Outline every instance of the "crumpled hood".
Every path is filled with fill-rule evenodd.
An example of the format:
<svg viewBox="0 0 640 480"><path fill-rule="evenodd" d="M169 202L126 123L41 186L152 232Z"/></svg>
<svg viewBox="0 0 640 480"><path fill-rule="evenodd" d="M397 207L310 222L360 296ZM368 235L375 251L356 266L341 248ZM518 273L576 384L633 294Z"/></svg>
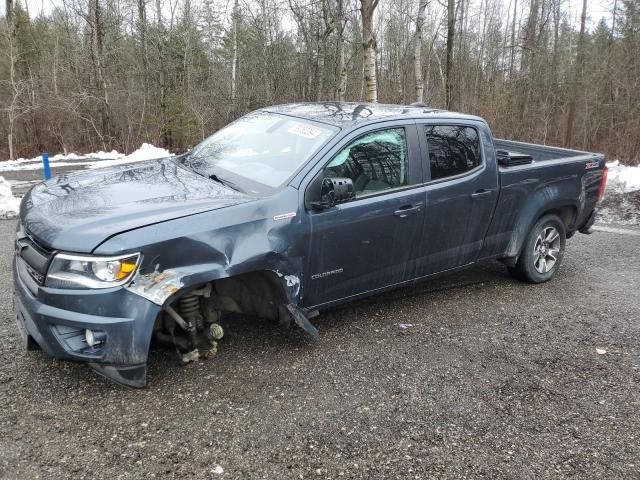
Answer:
<svg viewBox="0 0 640 480"><path fill-rule="evenodd" d="M175 159L167 158L99 169L79 171L63 175L37 185L24 197L21 206L20 218L28 233L46 247L75 252L90 252L108 238L122 232L173 219L250 201L255 198L208 179L179 164Z"/></svg>

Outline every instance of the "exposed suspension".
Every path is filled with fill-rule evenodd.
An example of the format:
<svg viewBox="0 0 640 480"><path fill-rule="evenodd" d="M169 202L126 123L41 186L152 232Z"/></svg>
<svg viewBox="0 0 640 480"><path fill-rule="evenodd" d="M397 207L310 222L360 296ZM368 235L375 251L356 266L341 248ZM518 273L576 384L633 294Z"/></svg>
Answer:
<svg viewBox="0 0 640 480"><path fill-rule="evenodd" d="M156 338L165 343L171 343L176 349L182 361L186 363L202 358L209 358L217 352L217 344L224 334L222 327L217 323L220 316L219 311L215 309L209 300L213 292L211 284L207 284L203 288L189 292L171 305L166 305L164 309L171 320L165 321L164 327L156 332ZM182 332L174 330L176 323Z"/></svg>

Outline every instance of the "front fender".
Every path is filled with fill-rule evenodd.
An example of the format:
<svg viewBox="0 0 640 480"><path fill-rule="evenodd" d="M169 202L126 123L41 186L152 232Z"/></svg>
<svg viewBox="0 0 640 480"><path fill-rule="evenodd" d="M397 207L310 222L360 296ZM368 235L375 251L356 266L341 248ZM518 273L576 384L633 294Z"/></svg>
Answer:
<svg viewBox="0 0 640 480"><path fill-rule="evenodd" d="M94 253L100 254L124 251L142 251L143 257L140 269L127 289L159 305L163 305L182 291L211 282L257 272L267 272L279 282L288 302L296 305L300 303L302 292L301 280L308 239L306 231L309 227L302 221L298 206L298 190L287 188L274 196L243 204L187 217L118 234L100 246Z"/></svg>
<svg viewBox="0 0 640 480"><path fill-rule="evenodd" d="M293 266L290 261L284 260L275 268L267 268L260 270L242 271L238 269L231 273L221 265L211 264L202 264L181 268L170 269L144 274L138 274L127 288L131 292L141 296L159 306L172 302L174 298L184 291L198 287L204 284L247 274L264 273L268 275L278 282L282 291L286 297L287 302L296 305L300 304L301 284L300 270Z"/></svg>

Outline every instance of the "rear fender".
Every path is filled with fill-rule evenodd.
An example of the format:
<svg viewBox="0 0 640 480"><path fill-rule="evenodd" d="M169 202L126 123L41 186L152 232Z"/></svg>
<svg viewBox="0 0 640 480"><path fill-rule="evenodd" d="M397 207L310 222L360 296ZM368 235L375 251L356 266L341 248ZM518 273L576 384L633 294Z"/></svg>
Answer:
<svg viewBox="0 0 640 480"><path fill-rule="evenodd" d="M580 206L579 201L569 198L562 194L561 190L558 185L549 185L534 192L527 197L524 203L521 207L519 215L513 229L510 241L506 250L505 257L512 258L517 260L527 236L537 221L544 215L548 213L557 213L563 220L569 230L575 222L576 214Z"/></svg>

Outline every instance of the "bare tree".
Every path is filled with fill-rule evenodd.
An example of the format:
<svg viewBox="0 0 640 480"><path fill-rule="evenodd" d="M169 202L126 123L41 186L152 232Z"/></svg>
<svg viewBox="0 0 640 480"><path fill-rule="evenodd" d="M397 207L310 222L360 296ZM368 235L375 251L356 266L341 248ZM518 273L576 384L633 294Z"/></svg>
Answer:
<svg viewBox="0 0 640 480"><path fill-rule="evenodd" d="M574 121L577 97L581 83L583 74L584 64L585 34L587 7L587 0L583 0L583 4L581 18L580 31L578 41L577 55L574 67L574 70L570 93L566 128L565 133L565 145L570 146L572 142L572 136L574 125Z"/></svg>
<svg viewBox="0 0 640 480"><path fill-rule="evenodd" d="M428 0L419 0L418 10L416 20L415 34L414 57L415 90L415 98L416 102L423 102L424 98L424 85L422 73L422 64L421 51L423 40L423 28Z"/></svg>
<svg viewBox="0 0 640 480"><path fill-rule="evenodd" d="M336 100L341 101L345 100L347 81L347 71L345 59L345 44L344 35L347 22L346 19L344 5L344 0L336 0L336 9L335 22L337 35L336 42L336 79L335 96Z"/></svg>
<svg viewBox="0 0 640 480"><path fill-rule="evenodd" d="M234 0L234 4L232 14L232 46L231 69L231 111L235 113L236 107L236 103L237 87L236 82L238 55L238 41L237 34L239 17L238 4L238 0Z"/></svg>
<svg viewBox="0 0 640 480"><path fill-rule="evenodd" d="M8 133L7 138L9 153L9 159L14 161L14 138L13 134L15 127L15 111L16 93L15 64L16 53L15 55L16 40L14 20L13 0L6 0L6 17L8 33L7 34L7 38L9 45L9 59L10 77L9 81L13 92L12 100L8 107L6 108L8 120Z"/></svg>
<svg viewBox="0 0 640 480"><path fill-rule="evenodd" d="M514 68L515 62L516 40L516 33L517 11L517 0L513 0L513 15L511 29L511 34L509 68L509 78L513 78Z"/></svg>
<svg viewBox="0 0 640 480"><path fill-rule="evenodd" d="M57 0L43 19L31 19L23 1L4 0L8 14L0 23L0 159L35 154L41 150L112 148L129 150L146 141L178 151L187 148L240 114L271 104L326 99L404 102L410 98L438 107L478 113L487 118L496 135L598 150L627 162L640 162L640 119L638 115L640 66L640 13L637 0L612 0L613 15L590 27L583 13L574 27L567 0L437 0L286 0L229 1L211 0Z"/></svg>
<svg viewBox="0 0 640 480"><path fill-rule="evenodd" d="M454 87L453 72L453 53L455 37L456 9L455 0L448 0L447 9L447 32L446 55L446 65L445 69L446 75L446 99L445 101L447 109L453 109L453 91Z"/></svg>
<svg viewBox="0 0 640 480"><path fill-rule="evenodd" d="M110 123L109 98L103 62L103 58L104 52L103 47L104 29L101 0L89 0L88 5L88 13L87 20L89 24L90 39L89 40L89 55L94 76L94 88L98 94L97 98L98 102L98 110L101 121L101 129L103 136L109 136L111 132ZM106 144L101 145L106 150Z"/></svg>
<svg viewBox="0 0 640 480"><path fill-rule="evenodd" d="M143 125L148 97L149 77L149 66L147 44L147 25L146 4L146 0L137 0L137 26L139 34L140 46L139 44L140 55L142 62L142 77L143 101L142 110L140 116L138 136L139 135Z"/></svg>
<svg viewBox="0 0 640 480"><path fill-rule="evenodd" d="M373 16L379 0L360 0L361 5L362 33L363 57L363 83L364 87L365 101L371 103L377 103L378 99L376 61L376 46L375 33L373 29Z"/></svg>

